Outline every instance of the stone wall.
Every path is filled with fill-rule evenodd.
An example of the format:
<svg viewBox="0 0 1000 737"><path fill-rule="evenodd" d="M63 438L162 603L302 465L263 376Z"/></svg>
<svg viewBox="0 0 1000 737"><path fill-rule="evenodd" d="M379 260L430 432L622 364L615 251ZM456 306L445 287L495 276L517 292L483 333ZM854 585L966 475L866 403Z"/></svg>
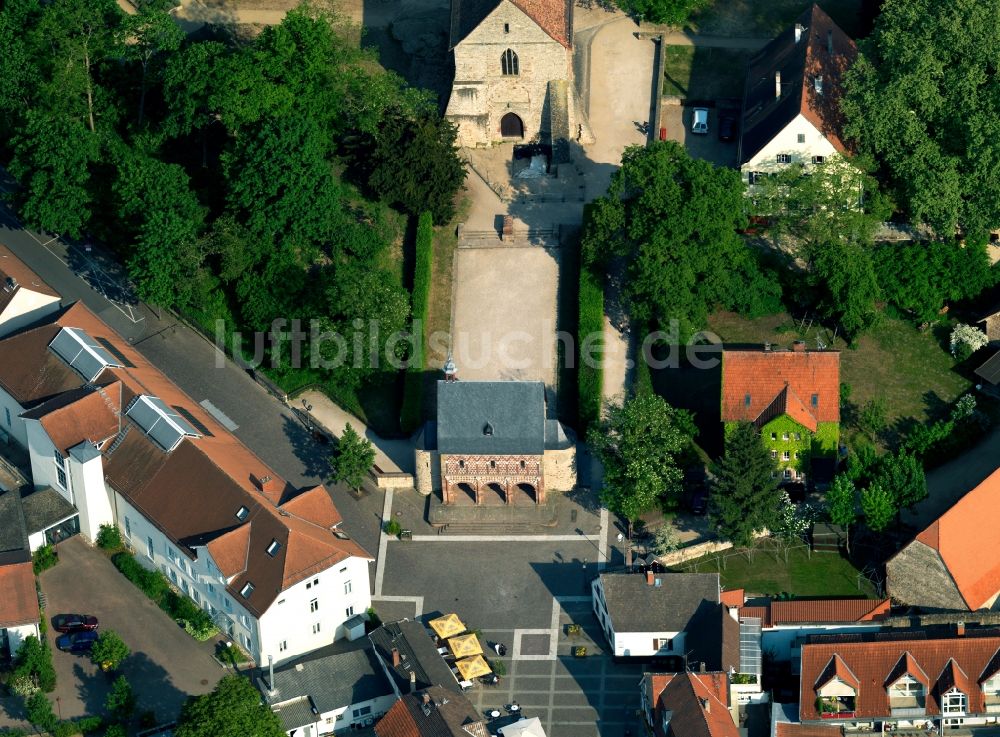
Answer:
<svg viewBox="0 0 1000 737"><path fill-rule="evenodd" d="M571 446L565 449L551 450L546 450L543 457L544 476L547 489L551 491L571 491L577 484L576 446Z"/></svg>
<svg viewBox="0 0 1000 737"><path fill-rule="evenodd" d="M548 132L547 107L547 88L550 80L573 80L572 52L550 37L530 18L510 2L504 2L454 48L455 78L446 114L458 127L458 143L462 146L484 145L501 140L500 120L507 113L517 114L524 124L524 141L536 140ZM517 54L519 74L515 75L502 75L501 57L508 48ZM567 102L570 131L576 130L575 95Z"/></svg>
<svg viewBox="0 0 1000 737"><path fill-rule="evenodd" d="M932 548L918 541L913 541L887 562L887 593L895 601L928 609L955 610L968 610L967 606L938 552Z"/></svg>
<svg viewBox="0 0 1000 737"><path fill-rule="evenodd" d="M440 488L440 476L438 470L437 452L418 448L415 452L415 487L417 492L425 496Z"/></svg>

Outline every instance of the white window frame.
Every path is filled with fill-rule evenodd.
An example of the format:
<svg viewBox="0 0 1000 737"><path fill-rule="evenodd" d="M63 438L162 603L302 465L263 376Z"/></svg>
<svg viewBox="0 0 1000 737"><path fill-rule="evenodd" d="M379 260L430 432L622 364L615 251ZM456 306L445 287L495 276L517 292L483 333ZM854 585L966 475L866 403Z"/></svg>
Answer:
<svg viewBox="0 0 1000 737"><path fill-rule="evenodd" d="M352 584L351 580L344 581L344 595L348 595L352 593Z"/></svg>
<svg viewBox="0 0 1000 737"><path fill-rule="evenodd" d="M57 484L64 490L68 489L68 480L65 468L65 460L62 455L58 450L55 450L53 460L57 474Z"/></svg>
<svg viewBox="0 0 1000 737"><path fill-rule="evenodd" d="M350 618L350 617L354 616L355 612L355 610L354 605L351 605L346 608L345 613L346 611L346 617Z"/></svg>
<svg viewBox="0 0 1000 737"><path fill-rule="evenodd" d="M153 539L151 536L147 536L147 557L151 560L155 560L155 549Z"/></svg>
<svg viewBox="0 0 1000 737"><path fill-rule="evenodd" d="M314 598L309 603L309 609L311 613L317 611L319 607L318 603L318 599Z"/></svg>
<svg viewBox="0 0 1000 737"><path fill-rule="evenodd" d="M131 540L131 527L130 520L127 515L124 518L124 532L127 539Z"/></svg>
<svg viewBox="0 0 1000 737"><path fill-rule="evenodd" d="M790 164L792 160L790 154L777 154L776 159L776 163L781 164Z"/></svg>
<svg viewBox="0 0 1000 737"><path fill-rule="evenodd" d="M785 461L790 461L791 459L790 451L786 450L782 452L782 460Z"/></svg>
<svg viewBox="0 0 1000 737"><path fill-rule="evenodd" d="M966 714L968 706L968 698L964 693L955 688L953 688L944 695L942 706L942 713L947 714Z"/></svg>

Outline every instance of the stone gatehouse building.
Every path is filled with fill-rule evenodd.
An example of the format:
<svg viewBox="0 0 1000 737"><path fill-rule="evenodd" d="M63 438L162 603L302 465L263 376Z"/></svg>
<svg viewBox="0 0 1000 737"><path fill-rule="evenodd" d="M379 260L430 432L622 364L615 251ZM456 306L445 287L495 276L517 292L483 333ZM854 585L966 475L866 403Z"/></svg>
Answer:
<svg viewBox="0 0 1000 737"><path fill-rule="evenodd" d="M573 84L572 45L572 0L452 0L449 49L454 53L455 79L445 116L458 127L458 145L479 146L501 141L535 141L550 143L560 140L580 139L585 135Z"/></svg>
<svg viewBox="0 0 1000 737"><path fill-rule="evenodd" d="M425 495L440 489L444 505L545 504L548 491L569 491L576 483L575 443L558 420L547 418L544 383L534 381L468 381L444 380L437 383L437 419L422 430L415 453L417 491Z"/></svg>

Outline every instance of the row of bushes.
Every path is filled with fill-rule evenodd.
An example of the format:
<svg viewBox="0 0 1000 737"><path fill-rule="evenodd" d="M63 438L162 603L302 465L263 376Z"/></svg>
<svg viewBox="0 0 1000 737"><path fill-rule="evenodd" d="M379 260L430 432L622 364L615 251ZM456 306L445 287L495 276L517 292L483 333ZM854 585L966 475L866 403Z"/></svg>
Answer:
<svg viewBox="0 0 1000 737"><path fill-rule="evenodd" d="M197 640L204 641L213 636L218 630L211 617L190 599L172 590L167 577L157 570L147 568L137 561L130 553L122 551L111 557L116 568L172 618L182 624L185 630Z"/></svg>
<svg viewBox="0 0 1000 737"><path fill-rule="evenodd" d="M56 674L53 664L51 651L48 643L32 635L25 638L20 645L17 651L13 670L7 684L12 693L25 699L37 691L48 692L54 691L56 684Z"/></svg>
<svg viewBox="0 0 1000 737"><path fill-rule="evenodd" d="M414 272L411 299L412 318L415 329L423 330L428 317L433 264L433 222L430 212L423 212L419 217L416 230ZM412 356L404 381L404 393L400 419L401 430L409 435L419 427L422 417L422 398L424 362L422 353ZM419 340L416 345L421 346Z"/></svg>
<svg viewBox="0 0 1000 737"><path fill-rule="evenodd" d="M45 545L40 547L32 553L33 569L35 574L38 575L44 571L54 567L58 562L58 556L55 549L52 545Z"/></svg>
<svg viewBox="0 0 1000 737"><path fill-rule="evenodd" d="M105 725L102 717L83 717L76 719L57 722L49 732L55 737L72 737L83 734L91 734L97 732ZM0 737L28 737L30 733L24 730L14 728L0 729Z"/></svg>
<svg viewBox="0 0 1000 737"><path fill-rule="evenodd" d="M603 374L601 366L603 362L604 295L602 278L584 264L580 270L578 323L576 356L580 431L582 438L590 426L599 420L602 404Z"/></svg>

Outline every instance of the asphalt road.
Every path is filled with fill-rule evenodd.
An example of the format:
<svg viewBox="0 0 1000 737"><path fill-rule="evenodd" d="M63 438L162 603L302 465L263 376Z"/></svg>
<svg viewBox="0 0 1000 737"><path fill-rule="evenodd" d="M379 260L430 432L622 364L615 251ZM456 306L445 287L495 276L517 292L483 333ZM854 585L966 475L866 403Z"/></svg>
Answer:
<svg viewBox="0 0 1000 737"><path fill-rule="evenodd" d="M324 482L329 448L316 444L290 409L269 394L232 361L217 362L218 351L206 339L168 314L133 301L122 289L118 277L99 267L95 255L86 253L83 247L69 245L52 237L24 229L8 207L0 203L0 240L62 296L64 303L80 300L109 324L198 403L207 399L237 425L235 435L292 484L303 486ZM374 556L377 551L382 500L380 492L357 500L344 487L326 485L344 520L343 528Z"/></svg>

